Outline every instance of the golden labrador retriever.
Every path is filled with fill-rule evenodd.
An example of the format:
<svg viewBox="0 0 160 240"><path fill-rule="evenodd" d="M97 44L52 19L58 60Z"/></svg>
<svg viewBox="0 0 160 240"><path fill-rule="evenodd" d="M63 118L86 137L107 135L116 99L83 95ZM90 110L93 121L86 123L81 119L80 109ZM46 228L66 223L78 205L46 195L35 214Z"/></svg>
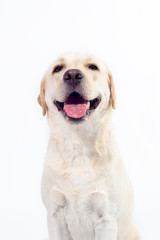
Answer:
<svg viewBox="0 0 160 240"><path fill-rule="evenodd" d="M38 101L41 106L43 111L43 115L47 114L49 126L51 131L45 162L42 180L42 199L47 210L48 216L48 224L49 240L140 240L138 232L132 220L133 195L131 185L122 162L120 154L112 131L111 118L112 109L115 108L115 89L113 80L111 74L103 63L91 55L82 53L67 53L56 60L45 73L41 83L41 89Z"/></svg>

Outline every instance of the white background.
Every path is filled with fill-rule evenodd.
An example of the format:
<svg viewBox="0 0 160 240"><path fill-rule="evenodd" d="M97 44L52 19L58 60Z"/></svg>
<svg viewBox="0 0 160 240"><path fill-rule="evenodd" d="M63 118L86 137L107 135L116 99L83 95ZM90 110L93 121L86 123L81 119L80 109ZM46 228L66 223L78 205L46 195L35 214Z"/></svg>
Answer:
<svg viewBox="0 0 160 240"><path fill-rule="evenodd" d="M133 184L135 195L135 205L134 218L144 240L160 239L159 227L160 205L160 96L160 0L86 0L44 0L30 0L26 1L14 0L0 0L0 110L1 114L0 135L1 139L0 158L0 239L7 240L42 240L47 234L46 212L41 201L40 192L40 184L43 165L43 159L48 141L49 131L46 118L42 117L41 110L36 100L39 92L40 82L44 72L51 62L63 52L74 51L86 51L96 55L107 63L113 75L116 87L117 99L117 108L114 112L113 118L118 140L126 168Z"/></svg>

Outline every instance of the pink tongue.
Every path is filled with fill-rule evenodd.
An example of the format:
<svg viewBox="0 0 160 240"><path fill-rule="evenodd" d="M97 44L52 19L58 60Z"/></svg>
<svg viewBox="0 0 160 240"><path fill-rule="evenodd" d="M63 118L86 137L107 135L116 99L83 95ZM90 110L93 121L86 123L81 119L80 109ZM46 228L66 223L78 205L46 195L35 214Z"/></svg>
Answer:
<svg viewBox="0 0 160 240"><path fill-rule="evenodd" d="M87 104L66 104L64 107L64 109L68 116L74 118L79 118L83 117L87 110Z"/></svg>

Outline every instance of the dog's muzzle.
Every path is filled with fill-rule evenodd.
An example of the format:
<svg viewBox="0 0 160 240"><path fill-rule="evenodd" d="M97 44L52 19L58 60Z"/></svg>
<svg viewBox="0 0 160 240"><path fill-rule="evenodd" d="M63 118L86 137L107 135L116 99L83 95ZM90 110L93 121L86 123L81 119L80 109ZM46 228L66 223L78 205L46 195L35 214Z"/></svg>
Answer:
<svg viewBox="0 0 160 240"><path fill-rule="evenodd" d="M97 97L92 100L88 100L83 96L80 85L82 84L85 78L84 74L78 69L69 69L64 73L63 78L64 83L66 84L69 89L70 94L67 96L64 102L62 102L55 100L54 103L56 106L58 110L62 112L66 120L69 120L73 122L79 122L83 120L87 120L89 117L95 110L98 106L101 100L100 96Z"/></svg>

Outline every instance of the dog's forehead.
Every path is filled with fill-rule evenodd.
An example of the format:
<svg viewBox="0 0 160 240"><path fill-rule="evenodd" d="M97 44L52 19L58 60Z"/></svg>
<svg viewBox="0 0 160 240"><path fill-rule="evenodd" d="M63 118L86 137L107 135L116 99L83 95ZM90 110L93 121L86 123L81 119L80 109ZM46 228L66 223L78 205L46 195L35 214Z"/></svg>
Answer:
<svg viewBox="0 0 160 240"><path fill-rule="evenodd" d="M86 53L80 53L77 52L73 53L67 53L62 55L56 60L55 65L56 63L73 64L78 64L91 63L95 63L100 64L100 61L94 56L90 54Z"/></svg>

